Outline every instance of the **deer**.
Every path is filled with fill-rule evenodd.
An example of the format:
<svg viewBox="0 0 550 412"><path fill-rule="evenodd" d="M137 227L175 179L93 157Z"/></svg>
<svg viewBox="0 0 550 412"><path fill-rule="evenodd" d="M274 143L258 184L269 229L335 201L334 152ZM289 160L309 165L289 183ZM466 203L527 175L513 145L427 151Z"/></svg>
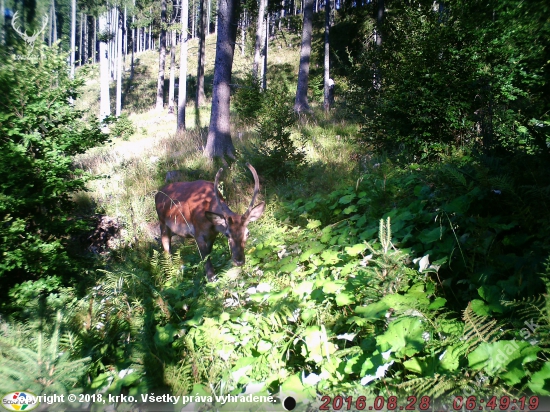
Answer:
<svg viewBox="0 0 550 412"><path fill-rule="evenodd" d="M38 37L45 29L49 19L47 14L44 15L42 21L42 29L35 31L33 35L29 36L24 32L17 28L15 24L17 20L18 11L16 11L13 16L12 21L12 26L15 32L19 34L28 44L30 47L31 53L34 47L34 43Z"/></svg>
<svg viewBox="0 0 550 412"><path fill-rule="evenodd" d="M205 264L205 271L209 282L215 280L215 272L209 256L211 252L218 233L223 233L226 237L230 248L232 261L235 266L242 266L245 262L245 245L249 235L248 224L257 220L262 216L266 205L262 202L254 206L259 190L259 179L256 171L252 165L246 163L254 178L255 185L251 201L245 213L241 215L232 211L228 206L218 190L219 179L223 168L219 169L215 177L214 183L202 180L183 182L170 183L158 191L155 197L155 203L160 225L162 247L167 254L171 254L171 239L174 234L184 238L194 238L198 247L202 259L207 258Z"/></svg>

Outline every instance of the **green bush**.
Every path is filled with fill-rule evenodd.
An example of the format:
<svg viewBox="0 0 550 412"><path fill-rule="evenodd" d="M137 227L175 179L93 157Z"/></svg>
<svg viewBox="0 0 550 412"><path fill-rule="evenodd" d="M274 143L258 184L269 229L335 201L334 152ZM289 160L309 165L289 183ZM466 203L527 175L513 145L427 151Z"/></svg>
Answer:
<svg viewBox="0 0 550 412"><path fill-rule="evenodd" d="M259 173L268 178L279 180L288 178L296 174L301 166L306 163L306 155L302 147L298 147L291 136L291 128L296 121L292 106L292 98L286 89L279 87L275 87L265 92L263 107L259 110L256 126L256 131L259 136L259 142L254 145L254 162ZM303 139L298 139L298 143L303 143Z"/></svg>
<svg viewBox="0 0 550 412"><path fill-rule="evenodd" d="M96 120L83 121L83 112L75 109L68 101L78 98L78 88L83 85L83 80L69 80L67 71L66 57L53 49L43 48L37 60L13 60L8 56L0 55L0 93L3 97L0 106L0 224L0 278L10 274L15 275L8 280L13 283L50 274L59 274L72 269L73 263L68 254L69 237L85 227L85 223L71 215L75 205L70 198L72 194L85 189L85 183L90 177L84 171L73 168L71 157L107 140L108 136L102 133Z"/></svg>
<svg viewBox="0 0 550 412"><path fill-rule="evenodd" d="M240 120L245 123L254 121L263 104L263 95L261 90L260 81L252 76L252 74L247 74L232 98L232 106L236 111Z"/></svg>
<svg viewBox="0 0 550 412"><path fill-rule="evenodd" d="M116 120L116 121L111 127L111 131L112 135L118 138L122 138L124 140L128 140L136 132L136 128L132 121L128 117L127 113L122 113Z"/></svg>

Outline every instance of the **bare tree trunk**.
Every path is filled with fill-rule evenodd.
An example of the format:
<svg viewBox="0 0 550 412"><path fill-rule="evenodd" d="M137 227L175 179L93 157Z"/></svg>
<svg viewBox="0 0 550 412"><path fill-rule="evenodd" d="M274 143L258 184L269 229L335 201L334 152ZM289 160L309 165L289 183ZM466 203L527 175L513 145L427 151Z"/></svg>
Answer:
<svg viewBox="0 0 550 412"><path fill-rule="evenodd" d="M182 131L186 129L185 117L185 113L187 101L187 89L186 85L187 75L187 65L188 43L188 6L189 8L188 0L182 0L181 19L181 29L182 33L180 53L180 64L179 81L178 104L177 127L177 131Z"/></svg>
<svg viewBox="0 0 550 412"><path fill-rule="evenodd" d="M52 6L53 12L52 16L53 22L53 43L57 42L57 20L55 8L55 0L52 0Z"/></svg>
<svg viewBox="0 0 550 412"><path fill-rule="evenodd" d="M331 92L330 75L330 46L329 42L330 20L330 0L325 0L325 22L324 45L324 111L327 112L330 110L331 99L330 96Z"/></svg>
<svg viewBox="0 0 550 412"><path fill-rule="evenodd" d="M258 71L260 67L261 53L262 46L264 42L264 38L263 38L265 30L263 26L265 19L265 9L267 4L267 0L259 0L259 8L257 22L255 43L254 60L253 65L252 74L254 78L258 78Z"/></svg>
<svg viewBox="0 0 550 412"><path fill-rule="evenodd" d="M89 50L89 32L88 34L89 28L89 16L85 14L84 17L84 36L82 54L82 64L86 64L88 60Z"/></svg>
<svg viewBox="0 0 550 412"><path fill-rule="evenodd" d="M241 56L245 56L246 35L246 24L247 12L248 11L244 10L242 19L241 20Z"/></svg>
<svg viewBox="0 0 550 412"><path fill-rule="evenodd" d="M131 37L132 35L131 41L132 39L131 62L130 79L133 79L134 71L134 50L136 47L136 29L134 26L135 17L136 16L132 15L132 32ZM134 8L135 6L135 0L134 1Z"/></svg>
<svg viewBox="0 0 550 412"><path fill-rule="evenodd" d="M53 1L50 7L49 32L48 41L48 45L50 48L52 44L53 32L53 22L54 18L53 7ZM2 28L1 27L2 32L1 34L2 38L0 40L0 44L4 44L5 41L4 36L4 28L3 30L4 24L4 0L0 0L1 3L0 20Z"/></svg>
<svg viewBox="0 0 550 412"><path fill-rule="evenodd" d="M161 29L160 33L159 62L159 68L157 88L156 110L163 110L164 90L165 60L166 60L166 0L161 0Z"/></svg>
<svg viewBox="0 0 550 412"><path fill-rule="evenodd" d="M195 38L196 36L196 1L198 0L191 0L193 1L192 6L193 6L192 9L192 31L191 29L192 38Z"/></svg>
<svg viewBox="0 0 550 412"><path fill-rule="evenodd" d="M300 54L300 62L294 111L298 113L310 111L307 95L309 78L309 70L311 51L312 28L313 6L313 0L304 0L303 25L302 40Z"/></svg>
<svg viewBox="0 0 550 412"><path fill-rule="evenodd" d="M79 26L80 31L79 36L80 34L79 43L79 50L78 48L79 61L78 65L81 66L83 58L82 59L83 41L83 14L81 11L80 16L80 28Z"/></svg>
<svg viewBox="0 0 550 412"><path fill-rule="evenodd" d="M4 30L5 20L5 9L4 0L0 0L0 45L4 46L5 42L5 34ZM51 45L51 36L49 39L50 47Z"/></svg>
<svg viewBox="0 0 550 412"><path fill-rule="evenodd" d="M207 17L206 8L206 0L200 0L199 21L200 24L199 29L199 42L198 55L197 78L197 85L195 105L198 108L204 105L206 99L205 95L204 86L204 78L205 56L206 27L207 23L206 22Z"/></svg>
<svg viewBox="0 0 550 412"><path fill-rule="evenodd" d="M170 73L169 90L169 94L168 113L173 114L175 105L174 101L175 91L174 93L175 85L175 81L176 59L176 34L175 30L171 30L171 40L170 55Z"/></svg>
<svg viewBox="0 0 550 412"><path fill-rule="evenodd" d="M122 79L123 57L122 47L123 45L123 24L122 20L123 16L117 8L118 12L117 27L117 73L116 98L116 116L119 117L121 113L122 99L121 93L122 87Z"/></svg>
<svg viewBox="0 0 550 412"><path fill-rule="evenodd" d="M92 60L94 63L98 61L98 54L97 35L97 20L95 16L94 17L94 32L93 39Z"/></svg>
<svg viewBox="0 0 550 412"><path fill-rule="evenodd" d="M70 51L70 76L72 80L74 78L75 68L75 59L76 37L76 0L71 0L71 28Z"/></svg>
<svg viewBox="0 0 550 412"><path fill-rule="evenodd" d="M262 89L265 90L267 89L267 83L266 79L267 73L268 55L269 35L269 12L266 16L265 28L266 30L265 34L264 55L263 63L262 80Z"/></svg>
<svg viewBox="0 0 550 412"><path fill-rule="evenodd" d="M207 144L204 151L204 155L209 159L218 158L224 159L227 157L233 159L235 150L232 141L230 131L230 86L238 19L237 6L237 0L219 0L218 27L218 32L216 44L216 55L214 71L213 91L211 115Z"/></svg>
<svg viewBox="0 0 550 412"><path fill-rule="evenodd" d="M100 120L103 121L105 117L110 115L109 76L108 47L107 43L102 41L99 45L100 75ZM99 27L100 33L105 33L107 29L107 12L105 12L99 16Z"/></svg>

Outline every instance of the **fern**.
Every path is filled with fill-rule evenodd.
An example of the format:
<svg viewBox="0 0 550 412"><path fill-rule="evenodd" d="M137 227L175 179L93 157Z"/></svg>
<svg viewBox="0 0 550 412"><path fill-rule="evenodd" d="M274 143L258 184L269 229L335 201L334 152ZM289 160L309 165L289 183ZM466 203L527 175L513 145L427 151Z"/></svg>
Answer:
<svg viewBox="0 0 550 412"><path fill-rule="evenodd" d="M34 341L30 339L24 343L18 340L19 331L3 324L0 336L0 377L0 392L4 393L24 389L28 390L36 394L64 394L71 393L83 375L87 372L90 358L72 360L70 352L63 352L60 347L60 329L62 321L61 313L58 313L53 332L50 336L40 331L36 332ZM28 331L32 336L32 331Z"/></svg>
<svg viewBox="0 0 550 412"><path fill-rule="evenodd" d="M471 352L480 344L484 342L490 343L496 341L502 333L500 330L498 323L496 319L489 319L485 316L479 315L474 312L471 306L471 301L463 312L464 330L462 339L469 344L467 353Z"/></svg>

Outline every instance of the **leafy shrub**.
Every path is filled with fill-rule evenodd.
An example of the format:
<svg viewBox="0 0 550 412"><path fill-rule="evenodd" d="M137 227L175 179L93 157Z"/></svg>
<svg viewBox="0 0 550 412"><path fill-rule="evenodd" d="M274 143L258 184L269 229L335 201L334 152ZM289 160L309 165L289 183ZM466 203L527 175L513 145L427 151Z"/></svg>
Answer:
<svg viewBox="0 0 550 412"><path fill-rule="evenodd" d="M256 131L259 136L259 142L254 147L254 163L259 172L266 177L276 180L285 179L296 174L301 166L306 163L306 155L302 147L297 147L291 136L291 127L296 123L290 96L287 90L279 87L275 87L265 92L264 103L258 115ZM304 142L298 138L299 143Z"/></svg>
<svg viewBox="0 0 550 412"><path fill-rule="evenodd" d="M128 117L127 113L122 113L116 120L116 122L112 125L110 129L113 136L127 140L136 132L136 128L132 121Z"/></svg>
<svg viewBox="0 0 550 412"><path fill-rule="evenodd" d="M0 54L0 94L4 96L0 105L0 216L0 279L9 273L16 275L10 278L9 282L22 281L30 277L35 278L49 274L60 274L72 269L74 264L68 253L69 237L86 226L82 221L71 216L74 206L70 195L85 189L85 182L91 178L84 171L73 168L71 156L107 140L108 136L102 133L96 120L83 121L83 112L76 110L68 102L78 97L78 88L83 85L83 80L70 80L67 73L65 57L52 49L43 48L39 60L7 60L6 56Z"/></svg>
<svg viewBox="0 0 550 412"><path fill-rule="evenodd" d="M263 96L259 79L254 78L252 74L247 74L232 98L232 106L236 111L240 120L246 123L251 122L253 123L258 113L261 109L263 104Z"/></svg>

